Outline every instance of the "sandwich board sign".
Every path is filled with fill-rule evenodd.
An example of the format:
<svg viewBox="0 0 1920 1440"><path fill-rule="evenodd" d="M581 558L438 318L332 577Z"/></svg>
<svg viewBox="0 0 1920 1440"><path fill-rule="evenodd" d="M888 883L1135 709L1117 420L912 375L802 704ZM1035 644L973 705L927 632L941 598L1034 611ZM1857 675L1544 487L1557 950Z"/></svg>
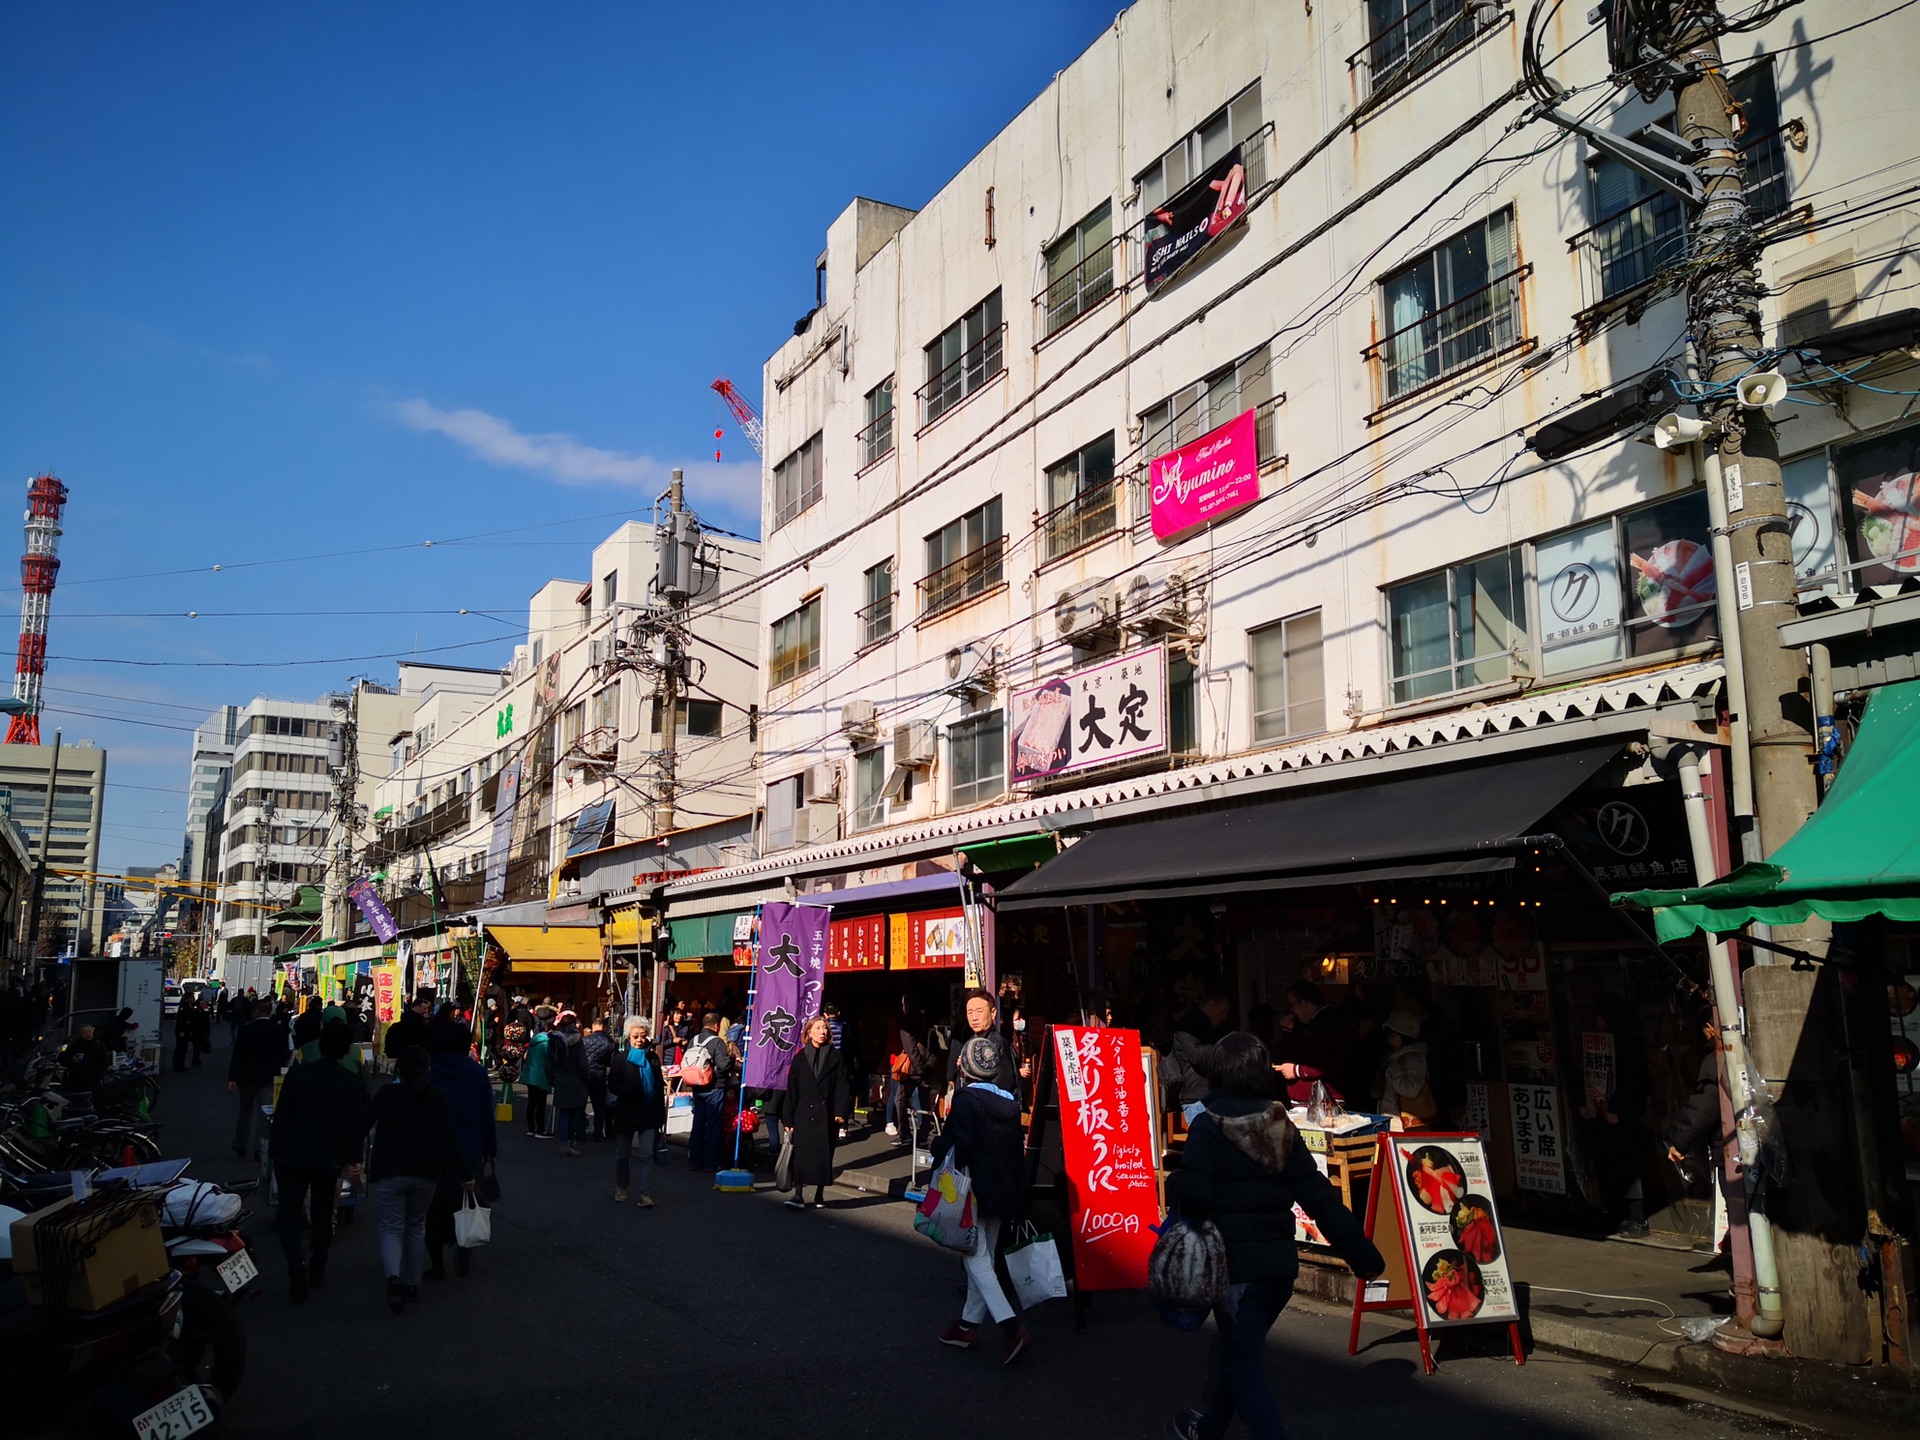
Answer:
<svg viewBox="0 0 1920 1440"><path fill-rule="evenodd" d="M1430 1344L1431 1330L1470 1324L1507 1323L1516 1364L1525 1363L1505 1245L1496 1212L1483 1142L1477 1134L1420 1132L1382 1134L1364 1229L1387 1263L1382 1276L1362 1283L1356 1294L1348 1353L1357 1353L1362 1314L1371 1311L1409 1309L1413 1312L1425 1373L1435 1373Z"/></svg>

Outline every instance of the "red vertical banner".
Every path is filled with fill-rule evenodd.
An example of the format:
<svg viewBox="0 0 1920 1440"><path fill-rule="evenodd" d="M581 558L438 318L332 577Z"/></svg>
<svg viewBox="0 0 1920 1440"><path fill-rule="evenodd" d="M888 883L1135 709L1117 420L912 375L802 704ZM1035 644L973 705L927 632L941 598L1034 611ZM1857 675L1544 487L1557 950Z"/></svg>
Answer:
<svg viewBox="0 0 1920 1440"><path fill-rule="evenodd" d="M1161 1212L1154 1166L1150 1106L1140 1062L1141 1042L1137 1031L1057 1026L1053 1028L1076 1285L1081 1292L1145 1288L1148 1262Z"/></svg>

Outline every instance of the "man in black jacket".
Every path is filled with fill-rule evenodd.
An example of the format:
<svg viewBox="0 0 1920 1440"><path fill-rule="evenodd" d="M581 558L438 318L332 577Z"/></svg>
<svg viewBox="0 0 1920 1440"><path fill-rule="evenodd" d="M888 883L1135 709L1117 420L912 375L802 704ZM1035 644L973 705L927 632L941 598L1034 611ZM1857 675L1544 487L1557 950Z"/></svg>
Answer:
<svg viewBox="0 0 1920 1440"><path fill-rule="evenodd" d="M996 1063L991 1082L1010 1094L1018 1095L1018 1080L1010 1048L998 1028L998 1007L993 995L982 987L967 992L964 1004L964 1015L967 1025L967 1035L956 1036L954 1047L956 1054L973 1038L985 1038L995 1047ZM962 1089L970 1082L968 1076L956 1063L955 1086Z"/></svg>
<svg viewBox="0 0 1920 1440"><path fill-rule="evenodd" d="M228 1091L238 1096L239 1104L233 1143L234 1153L244 1157L252 1153L255 1128L263 1093L269 1093L272 1081L286 1063L289 1053L284 1033L272 1017L272 1002L262 999L254 1004L251 1019L240 1031L234 1043L230 1060Z"/></svg>
<svg viewBox="0 0 1920 1440"><path fill-rule="evenodd" d="M614 1045L606 1030L606 1021L596 1016L583 1039L583 1055L588 1093L593 1112L591 1138L595 1140L605 1140L611 1137L608 1087L609 1069L614 1053Z"/></svg>
<svg viewBox="0 0 1920 1440"><path fill-rule="evenodd" d="M432 995L427 992L419 992L411 1004L387 1030L383 1043L383 1054L390 1059L396 1059L405 1049L415 1045L427 1048L428 1041L429 1019L432 1012Z"/></svg>
<svg viewBox="0 0 1920 1440"><path fill-rule="evenodd" d="M277 1228L288 1267L291 1300L303 1302L310 1288L322 1285L332 1235L334 1210L341 1170L354 1160L365 1094L360 1078L340 1063L352 1044L346 1023L338 1020L324 1023L318 1037L320 1058L293 1066L282 1085L269 1136L269 1156L279 1188ZM311 1259L302 1254L303 1209L311 1225Z"/></svg>

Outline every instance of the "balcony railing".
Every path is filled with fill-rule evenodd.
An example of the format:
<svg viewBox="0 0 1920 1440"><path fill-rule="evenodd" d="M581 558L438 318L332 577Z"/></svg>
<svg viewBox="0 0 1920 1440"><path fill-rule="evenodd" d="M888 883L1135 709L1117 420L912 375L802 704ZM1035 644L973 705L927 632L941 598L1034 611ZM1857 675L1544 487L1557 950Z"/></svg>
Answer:
<svg viewBox="0 0 1920 1440"><path fill-rule="evenodd" d="M1399 21L1371 35L1368 43L1346 58L1349 70L1365 65L1370 93L1378 94L1426 70L1447 54L1470 40L1477 33L1469 0L1421 0L1408 6L1407 12Z"/></svg>
<svg viewBox="0 0 1920 1440"><path fill-rule="evenodd" d="M1119 524L1120 481L1117 477L1082 490L1039 518L1038 527L1044 538L1045 560L1051 561L1072 552L1117 529Z"/></svg>
<svg viewBox="0 0 1920 1440"><path fill-rule="evenodd" d="M1005 536L1000 536L961 556L919 581L920 615L923 619L942 613L1001 584L1004 577Z"/></svg>
<svg viewBox="0 0 1920 1440"><path fill-rule="evenodd" d="M1151 460L1178 446L1166 444L1131 471L1130 521L1136 540L1151 537ZM1287 459L1277 449L1277 413L1288 397L1283 393L1260 403L1256 408L1256 451L1261 472L1265 472ZM1189 443L1199 436L1195 435L1180 443Z"/></svg>
<svg viewBox="0 0 1920 1440"><path fill-rule="evenodd" d="M891 591L874 600L857 612L863 647L879 643L894 633L894 612L897 592Z"/></svg>
<svg viewBox="0 0 1920 1440"><path fill-rule="evenodd" d="M1102 245L1072 268L1050 282L1034 301L1040 320L1041 339L1048 338L1086 313L1114 291L1115 242Z"/></svg>
<svg viewBox="0 0 1920 1440"><path fill-rule="evenodd" d="M920 408L922 426L930 424L986 384L1003 370L1006 326L1003 321L955 359L933 375L916 393Z"/></svg>
<svg viewBox="0 0 1920 1440"><path fill-rule="evenodd" d="M1519 299L1521 282L1531 273L1531 264L1516 267L1474 291L1386 334L1362 352L1363 358L1380 362L1383 396L1394 400L1519 343Z"/></svg>
<svg viewBox="0 0 1920 1440"><path fill-rule="evenodd" d="M1570 238L1569 247L1582 255L1587 307L1636 291L1684 258L1689 248L1686 208L1678 198L1662 190L1631 205Z"/></svg>
<svg viewBox="0 0 1920 1440"><path fill-rule="evenodd" d="M890 407L859 432L856 437L860 455L860 467L864 469L876 463L895 449L894 427L895 411Z"/></svg>

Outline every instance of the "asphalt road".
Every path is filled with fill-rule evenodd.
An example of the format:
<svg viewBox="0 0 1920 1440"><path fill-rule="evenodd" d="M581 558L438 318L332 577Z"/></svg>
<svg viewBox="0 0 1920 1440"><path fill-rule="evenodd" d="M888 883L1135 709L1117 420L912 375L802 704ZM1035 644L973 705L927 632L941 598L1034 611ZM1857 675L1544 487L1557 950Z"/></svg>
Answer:
<svg viewBox="0 0 1920 1440"><path fill-rule="evenodd" d="M419 1303L397 1318L386 1310L371 1207L337 1235L328 1286L297 1307L290 1302L270 1216L257 1213L248 1227L264 1277L241 1312L251 1346L246 1378L226 1413L235 1440L461 1435L462 1440L544 1440L558 1434L764 1436L790 1440L851 1436L1158 1437L1167 1416L1198 1399L1208 1338L1164 1328L1137 1296L1098 1296L1086 1331L1075 1334L1070 1305L1056 1301L1029 1317L1035 1344L1016 1368L1002 1369L992 1340L971 1354L942 1347L932 1337L959 1313L960 1265L912 1230L906 1205L834 1190L827 1212L788 1213L773 1194L722 1195L685 1169L680 1152L654 1182L655 1210L614 1203L610 1143L572 1160L527 1137L521 1121L503 1130L492 1244L478 1252L470 1278L427 1283ZM1636 1437L1793 1436L1815 1433L1794 1420L1738 1409L1738 1402L1643 1387L1589 1364L1538 1350L1523 1369L1494 1356L1444 1359L1439 1375L1423 1377L1408 1333L1369 1324L1359 1357L1345 1355L1347 1318L1297 1302L1274 1329L1268 1371L1294 1436ZM195 1176L222 1181L249 1173L229 1151L234 1102L225 1094L225 1030L205 1069L167 1076L158 1117L169 1154L192 1154Z"/></svg>

